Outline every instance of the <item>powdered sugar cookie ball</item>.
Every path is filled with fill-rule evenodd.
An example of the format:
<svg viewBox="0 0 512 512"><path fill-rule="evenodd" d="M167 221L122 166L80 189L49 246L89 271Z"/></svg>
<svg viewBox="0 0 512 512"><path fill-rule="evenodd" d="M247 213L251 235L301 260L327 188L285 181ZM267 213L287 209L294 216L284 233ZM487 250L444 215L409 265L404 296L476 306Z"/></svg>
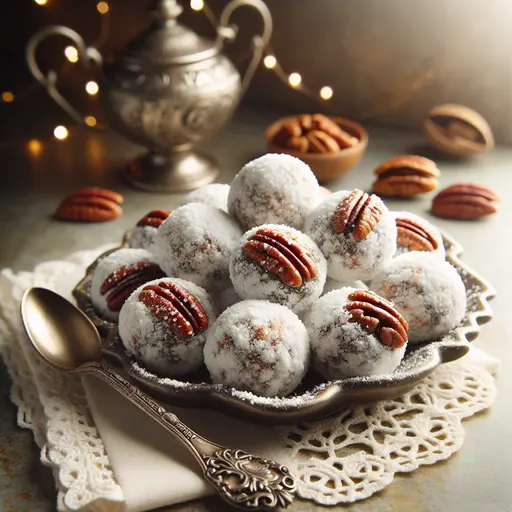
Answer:
<svg viewBox="0 0 512 512"><path fill-rule="evenodd" d="M149 282L136 289L123 305L119 317L119 333L124 345L143 367L159 375L171 377L187 374L199 368L203 363L203 350L208 330L216 319L210 297L205 290L190 282L176 278L164 278Z"/></svg>
<svg viewBox="0 0 512 512"><path fill-rule="evenodd" d="M203 186L187 194L182 201L182 205L193 203L203 203L217 208L227 212L228 210L228 196L230 188L229 184L223 184L215 183Z"/></svg>
<svg viewBox="0 0 512 512"><path fill-rule="evenodd" d="M286 307L266 301L250 300L237 303L222 313L210 330L204 349L205 362L214 383L221 384L265 396L287 396L299 385L307 370L310 352L308 337L305 327L296 315Z"/></svg>
<svg viewBox="0 0 512 512"><path fill-rule="evenodd" d="M466 311L466 291L462 280L454 267L449 263L430 253L413 251L399 256L391 261L388 266L376 275L370 285L371 289L394 303L396 307L409 323L409 342L416 342L436 340L446 334L460 323Z"/></svg>
<svg viewBox="0 0 512 512"><path fill-rule="evenodd" d="M130 248L142 248L151 251L155 236L159 227L170 214L172 210L154 210L149 212L137 222L136 226L132 231L128 240L128 244Z"/></svg>
<svg viewBox="0 0 512 512"><path fill-rule="evenodd" d="M152 255L144 249L123 248L110 253L99 259L92 273L91 290L91 300L94 307L104 318L115 321L118 319L119 313L124 302L137 287L149 281L165 276Z"/></svg>
<svg viewBox="0 0 512 512"><path fill-rule="evenodd" d="M362 281L359 280L347 282L340 282L328 277L326 280L322 294L322 296L332 291L347 287L365 290L368 289L367 285Z"/></svg>
<svg viewBox="0 0 512 512"><path fill-rule="evenodd" d="M228 214L214 207L198 203L190 203L175 210L164 222L158 230L153 248L156 259L163 270L170 276L175 275L209 289L215 281L229 280L229 258L242 234L240 227Z"/></svg>
<svg viewBox="0 0 512 512"><path fill-rule="evenodd" d="M409 212L397 211L390 211L395 221L397 228L397 247L395 256L413 251L429 252L438 256L444 259L445 255L445 251L442 237L440 231L428 221L417 215Z"/></svg>
<svg viewBox="0 0 512 512"><path fill-rule="evenodd" d="M327 264L323 255L316 245L308 236L293 228L282 225L267 224L249 230L241 239L231 256L230 263L230 276L238 295L244 299L261 299L282 304L297 312L301 311L321 295L325 281Z"/></svg>
<svg viewBox="0 0 512 512"><path fill-rule="evenodd" d="M326 294L314 303L303 319L309 335L313 354L313 366L327 379L334 379L391 373L398 367L405 353L407 341L407 323L390 302L369 291L346 287Z"/></svg>
<svg viewBox="0 0 512 512"><path fill-rule="evenodd" d="M339 281L369 280L391 260L395 251L397 231L394 219L379 197L367 194L358 189L351 191L340 191L320 203L307 219L305 231L315 241L328 261L328 276Z"/></svg>
<svg viewBox="0 0 512 512"><path fill-rule="evenodd" d="M235 177L231 185L228 200L228 211L239 221L243 228L248 229L265 224L283 224L302 230L306 217L320 200L319 186L316 178L307 164L292 156L283 154L267 154L246 164Z"/></svg>

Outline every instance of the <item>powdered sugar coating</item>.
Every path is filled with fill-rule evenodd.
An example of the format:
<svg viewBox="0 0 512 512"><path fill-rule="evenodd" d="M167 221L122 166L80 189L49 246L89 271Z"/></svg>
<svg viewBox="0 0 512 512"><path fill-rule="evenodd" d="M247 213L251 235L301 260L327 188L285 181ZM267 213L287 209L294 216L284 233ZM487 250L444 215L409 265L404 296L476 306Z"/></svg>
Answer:
<svg viewBox="0 0 512 512"><path fill-rule="evenodd" d="M438 247L433 251L431 253L443 259L445 258L445 250L442 235L438 228L433 225L425 219L413 213L405 211L390 211L390 212L394 219L398 218L407 219L413 221L433 235L434 238L437 243ZM399 244L397 238L397 245L394 257L407 253L412 251L406 247Z"/></svg>
<svg viewBox="0 0 512 512"><path fill-rule="evenodd" d="M260 299L285 305L297 313L308 306L321 295L326 278L327 264L323 255L314 242L305 234L293 228L282 225L267 224L253 228L243 235L232 254L230 260L230 276L236 291L242 299ZM304 281L300 287L291 287L282 282L279 277L269 272L261 265L248 259L244 254L243 249L244 244L261 228L268 228L287 235L295 239L299 244L307 249L312 256L318 271L318 275L315 279Z"/></svg>
<svg viewBox="0 0 512 512"><path fill-rule="evenodd" d="M227 308L242 300L236 291L230 279L215 282L208 290L213 302L216 313L219 315Z"/></svg>
<svg viewBox="0 0 512 512"><path fill-rule="evenodd" d="M228 214L214 207L198 203L190 203L175 210L163 223L158 230L153 249L157 261L167 275L176 276L193 282L208 289L217 281L227 280L229 276L229 258L242 234L240 227Z"/></svg>
<svg viewBox="0 0 512 512"><path fill-rule="evenodd" d="M328 277L326 280L322 294L322 296L332 291L347 287L358 289L367 290L368 288L366 284L362 281L358 280L347 282L341 282Z"/></svg>
<svg viewBox="0 0 512 512"><path fill-rule="evenodd" d="M155 258L145 249L123 248L116 251L99 259L92 273L91 290L91 300L93 305L100 313L105 318L110 320L117 321L120 312L112 311L107 307L107 298L108 294L102 295L100 291L101 286L110 275L127 265L131 265L142 262L156 263Z"/></svg>
<svg viewBox="0 0 512 512"><path fill-rule="evenodd" d="M125 347L131 353L141 365L160 376L172 377L186 374L196 370L203 364L203 349L209 329L198 333L188 338L183 338L174 333L166 320L157 318L151 310L137 299L145 286L162 282L174 283L184 288L197 299L208 316L208 327L212 326L216 319L211 299L205 290L190 282L176 278L162 278L147 283L136 289L123 305L119 317L119 333Z"/></svg>
<svg viewBox="0 0 512 512"><path fill-rule="evenodd" d="M202 186L197 189L192 191L185 196L181 204L183 205L191 203L199 203L206 204L228 212L228 197L230 186L226 184L215 183Z"/></svg>
<svg viewBox="0 0 512 512"><path fill-rule="evenodd" d="M135 226L131 232L130 236L128 240L128 246L131 248L145 249L151 252L154 241L158 228L151 226Z"/></svg>
<svg viewBox="0 0 512 512"><path fill-rule="evenodd" d="M398 367L405 353L406 344L399 348L395 349L383 345L375 335L368 332L358 322L349 322L350 314L345 307L347 302L348 295L357 289L350 286L330 292L319 299L313 304L303 319L309 335L313 354L313 366L327 379L336 379L349 377L377 375L391 373Z"/></svg>
<svg viewBox="0 0 512 512"><path fill-rule="evenodd" d="M302 229L307 216L321 199L318 182L308 165L299 159L286 154L267 154L248 163L241 169L232 181L228 199L228 210L240 223L244 228L248 229L265 224L284 224L298 229Z"/></svg>
<svg viewBox="0 0 512 512"><path fill-rule="evenodd" d="M336 233L332 227L332 217L341 202L352 191L339 191L321 202L307 218L305 228L305 232L315 241L327 260L328 264L327 276L342 282L358 280L368 281L382 268L389 262L395 253L397 232L395 221L384 204L382 216L371 232L361 241L355 240L351 232Z"/></svg>
<svg viewBox="0 0 512 512"><path fill-rule="evenodd" d="M380 272L375 276L370 285L370 289L394 303L398 311L402 314L409 324L409 342L415 342L437 340L454 328L461 322L466 310L466 293L464 284L457 271L451 264L430 253L413 251L401 255L395 258Z"/></svg>
<svg viewBox="0 0 512 512"><path fill-rule="evenodd" d="M204 349L205 363L215 384L222 384L268 397L288 395L299 385L308 368L310 348L306 329L297 316L286 307L266 301L250 300L240 302L224 311L210 329Z"/></svg>

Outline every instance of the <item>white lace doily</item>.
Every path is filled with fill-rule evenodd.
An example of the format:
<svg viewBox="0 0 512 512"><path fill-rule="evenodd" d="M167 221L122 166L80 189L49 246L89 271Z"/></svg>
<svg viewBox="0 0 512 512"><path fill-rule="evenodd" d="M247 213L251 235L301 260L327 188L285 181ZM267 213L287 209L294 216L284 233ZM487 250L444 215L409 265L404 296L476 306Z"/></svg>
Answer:
<svg viewBox="0 0 512 512"><path fill-rule="evenodd" d="M279 462L287 464L299 478L299 496L326 505L354 502L368 497L390 484L396 473L413 471L421 465L434 463L449 457L462 446L464 435L462 420L490 406L495 396L494 373L499 364L481 352L473 351L473 356L440 367L412 391L399 399L379 403L372 406L352 408L333 418L319 422L278 428L277 432L282 436L283 451L279 455ZM23 291L30 286L43 286L69 296L71 289L63 289L63 276L71 274L80 276L91 261L110 246L73 254L66 260L43 263L30 272L13 273L4 269L0 275L0 352L13 379L12 398L18 409L18 422L20 426L32 429L36 442L41 448L41 461L53 469L59 491L58 510L77 510L86 506L91 510L122 510L124 498L122 490L116 482L100 436L92 421L80 380L58 372L44 364L31 349L19 321L19 305Z"/></svg>

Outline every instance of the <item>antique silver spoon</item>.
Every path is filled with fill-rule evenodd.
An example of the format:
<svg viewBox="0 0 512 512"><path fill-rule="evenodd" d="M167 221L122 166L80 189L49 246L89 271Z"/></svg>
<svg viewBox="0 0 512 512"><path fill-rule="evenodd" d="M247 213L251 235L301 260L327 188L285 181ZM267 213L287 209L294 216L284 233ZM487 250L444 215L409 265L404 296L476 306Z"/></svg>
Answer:
<svg viewBox="0 0 512 512"><path fill-rule="evenodd" d="M25 292L21 304L21 311L24 327L34 347L45 360L57 369L70 373L82 372L96 375L102 379L146 413L176 437L192 452L202 469L206 479L214 486L221 497L230 504L246 510L273 510L286 507L293 501L297 484L286 467L274 462L250 455L240 450L232 450L211 442L192 431L173 414L101 361L102 355L101 339L96 328L89 318L71 303L56 293L44 288L31 288Z"/></svg>

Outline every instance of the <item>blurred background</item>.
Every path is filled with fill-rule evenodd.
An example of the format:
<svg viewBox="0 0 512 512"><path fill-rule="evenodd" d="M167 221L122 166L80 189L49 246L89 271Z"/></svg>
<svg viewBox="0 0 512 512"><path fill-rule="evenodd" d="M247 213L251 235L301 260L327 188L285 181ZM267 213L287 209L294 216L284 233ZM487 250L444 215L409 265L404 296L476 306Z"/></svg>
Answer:
<svg viewBox="0 0 512 512"><path fill-rule="evenodd" d="M469 1L464 0L266 0L274 21L271 50L285 74L299 73L303 84L312 93L309 97L279 79L275 72L261 64L243 102L281 108L289 112L314 111L332 113L368 123L419 131L426 113L434 105L445 102L461 103L478 111L487 119L498 142L512 143L512 30L512 2L508 0ZM74 125L70 119L32 78L25 63L25 44L35 31L49 24L64 24L78 31L88 43L98 47L106 59L110 59L150 22L147 0L109 0L103 3L92 0L3 0L1 4L0 29L0 48L2 59L0 116L0 143L13 140L51 137L56 124ZM59 85L64 93L83 114L92 116L101 123L102 115L97 95L85 92L86 83L96 77L64 55L69 42L61 37L44 43L39 53L42 70L59 69ZM226 52L241 69L246 65L250 52L249 39L261 26L260 17L250 9L240 9L232 18L240 27L240 37L235 44L227 45ZM188 0L180 0L185 10L179 19L205 37L213 37L214 32L203 11L193 11ZM217 16L227 0L210 0L207 4ZM331 99L322 99L318 93L323 86L332 89Z"/></svg>

